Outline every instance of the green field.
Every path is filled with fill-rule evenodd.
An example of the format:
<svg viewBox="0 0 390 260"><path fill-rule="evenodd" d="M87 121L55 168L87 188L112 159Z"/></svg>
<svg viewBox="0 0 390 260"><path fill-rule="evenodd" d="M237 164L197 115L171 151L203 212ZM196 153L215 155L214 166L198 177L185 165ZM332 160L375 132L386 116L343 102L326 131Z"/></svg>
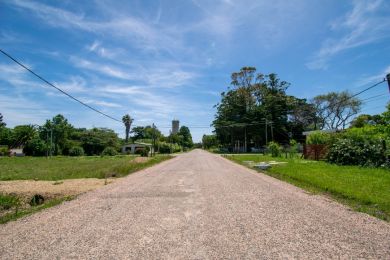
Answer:
<svg viewBox="0 0 390 260"><path fill-rule="evenodd" d="M268 161L283 161L288 163L276 165L263 173L288 182L312 192L317 193L325 193L359 211L364 212L385 220L390 221L390 170L385 169L365 168L354 166L341 166L325 163L327 162L319 162L300 159L292 159L274 158L269 156L259 155L226 155L227 158L241 164L248 166L244 161L251 161L255 162Z"/></svg>
<svg viewBox="0 0 390 260"><path fill-rule="evenodd" d="M66 179L89 178L104 178L108 175L115 174L116 177L120 177L139 170L153 165L170 158L170 156L156 156L145 162L134 163L133 160L137 157L125 155L127 156L87 157L54 157L50 158L34 157L0 157L0 180L26 180L30 179L39 180L59 180Z"/></svg>

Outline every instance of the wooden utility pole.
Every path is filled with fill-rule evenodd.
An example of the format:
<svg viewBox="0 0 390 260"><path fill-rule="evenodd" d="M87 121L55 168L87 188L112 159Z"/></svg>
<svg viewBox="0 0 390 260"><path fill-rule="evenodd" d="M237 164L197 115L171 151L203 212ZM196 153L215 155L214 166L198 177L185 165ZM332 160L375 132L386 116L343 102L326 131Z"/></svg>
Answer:
<svg viewBox="0 0 390 260"><path fill-rule="evenodd" d="M268 124L267 126L268 122L266 118L265 120L265 134L266 146L268 143L268 136L267 132Z"/></svg>
<svg viewBox="0 0 390 260"><path fill-rule="evenodd" d="M245 137L244 150L245 154L247 151L247 134L246 125L245 128Z"/></svg>

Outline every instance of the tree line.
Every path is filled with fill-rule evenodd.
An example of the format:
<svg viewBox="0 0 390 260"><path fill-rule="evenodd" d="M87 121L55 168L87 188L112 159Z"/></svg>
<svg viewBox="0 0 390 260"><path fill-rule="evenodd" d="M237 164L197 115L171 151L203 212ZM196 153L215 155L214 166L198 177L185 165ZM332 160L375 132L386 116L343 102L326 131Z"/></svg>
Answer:
<svg viewBox="0 0 390 260"><path fill-rule="evenodd" d="M356 114L360 112L362 102L347 91L329 93L317 96L310 100L286 94L291 84L280 79L277 74L273 73L267 75L257 72L255 67L242 67L239 72L232 73L230 85L226 91L221 93L221 100L215 107L217 111L213 123L215 130L215 136L204 136L203 141L206 146L213 145L216 141L221 145L231 150L237 147L247 151L254 147L262 147L271 141L288 144L291 140L304 141L303 131L330 129L345 129Z"/></svg>
<svg viewBox="0 0 390 260"><path fill-rule="evenodd" d="M123 116L123 122L125 126L125 139L119 138L117 133L108 128L101 128L95 127L90 129L73 127L63 115L59 114L48 120L41 126L32 124L15 126L14 128L8 128L0 112L0 155L6 155L9 149L22 147L24 154L34 156L65 155L115 155L121 150L121 146L125 144L137 141L153 144L155 146L155 150L164 153L176 152L192 148L193 145L191 133L188 127L182 126L177 134L171 134L165 137L155 126L140 126L134 127L131 131L131 126L133 119L128 115Z"/></svg>

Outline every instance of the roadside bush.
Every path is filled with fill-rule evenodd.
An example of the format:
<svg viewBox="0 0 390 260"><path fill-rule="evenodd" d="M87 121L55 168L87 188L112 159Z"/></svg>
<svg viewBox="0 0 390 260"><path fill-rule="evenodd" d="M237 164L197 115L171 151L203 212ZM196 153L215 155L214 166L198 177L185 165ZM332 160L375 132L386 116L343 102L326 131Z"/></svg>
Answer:
<svg viewBox="0 0 390 260"><path fill-rule="evenodd" d="M149 147L145 147L144 150L143 148L140 154L142 157L148 157L149 151L150 151Z"/></svg>
<svg viewBox="0 0 390 260"><path fill-rule="evenodd" d="M117 152L115 148L111 147L107 147L102 151L101 155L104 156L113 156L117 155Z"/></svg>
<svg viewBox="0 0 390 260"><path fill-rule="evenodd" d="M149 153L150 150L149 147L145 147L143 148L139 148L135 150L135 154L138 154L142 156L143 157L147 157Z"/></svg>
<svg viewBox="0 0 390 260"><path fill-rule="evenodd" d="M83 156L84 154L84 149L82 147L78 146L75 146L69 149L69 155L72 156Z"/></svg>
<svg viewBox="0 0 390 260"><path fill-rule="evenodd" d="M341 165L352 165L369 166L378 167L386 165L386 154L384 142L378 139L374 140L361 140L349 138L340 138L330 147L327 158L328 162L329 162Z"/></svg>
<svg viewBox="0 0 390 260"><path fill-rule="evenodd" d="M292 139L289 144L289 148L288 150L290 158L292 158L296 157L296 155L298 151L298 144L296 140Z"/></svg>
<svg viewBox="0 0 390 260"><path fill-rule="evenodd" d="M3 194L0 193L0 209L8 210L9 209L13 207L16 207L20 205L20 202L19 198L13 195L9 195Z"/></svg>
<svg viewBox="0 0 390 260"><path fill-rule="evenodd" d="M26 143L23 149L23 151L26 155L31 156L45 156L47 147L44 141L38 138L34 138Z"/></svg>
<svg viewBox="0 0 390 260"><path fill-rule="evenodd" d="M180 146L177 144L169 144L165 142L160 142L159 145L159 152L164 154L169 153L171 153L171 149L172 151L172 153L178 152L182 151L181 150Z"/></svg>
<svg viewBox="0 0 390 260"><path fill-rule="evenodd" d="M0 149L0 156L8 156L8 147L6 146L1 146Z"/></svg>
<svg viewBox="0 0 390 260"><path fill-rule="evenodd" d="M306 143L306 144L313 145L322 145L329 144L329 143L331 140L331 136L330 134L318 131L314 131L316 132L311 133L307 136Z"/></svg>
<svg viewBox="0 0 390 260"><path fill-rule="evenodd" d="M272 141L272 142L269 143L267 147L268 151L270 152L272 157L279 157L281 155L282 151L281 146L277 143Z"/></svg>

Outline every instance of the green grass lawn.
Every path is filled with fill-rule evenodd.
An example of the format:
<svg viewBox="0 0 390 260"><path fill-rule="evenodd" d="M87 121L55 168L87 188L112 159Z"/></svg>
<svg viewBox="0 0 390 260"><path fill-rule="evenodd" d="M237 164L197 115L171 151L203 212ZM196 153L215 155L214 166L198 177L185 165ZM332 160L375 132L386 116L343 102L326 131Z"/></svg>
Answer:
<svg viewBox="0 0 390 260"><path fill-rule="evenodd" d="M327 162L319 162L300 159L289 159L277 158L261 155L226 155L227 158L239 163L245 165L244 161L252 161L256 162L267 161L284 161L288 163L274 166L268 170L263 172L276 178L289 182L295 185L315 193L325 193L330 195L340 201L349 205L358 211L365 212L385 220L390 221L390 170L384 169L365 168L354 166L341 166L325 163Z"/></svg>
<svg viewBox="0 0 390 260"><path fill-rule="evenodd" d="M107 174L114 174L118 177L124 176L128 174L158 163L171 157L159 155L152 158L149 161L140 163L133 163L132 161L136 156L127 156L87 157L54 157L50 158L36 157L0 157L0 180L26 180L30 179L41 180L59 180L66 179L89 178L105 178Z"/></svg>

